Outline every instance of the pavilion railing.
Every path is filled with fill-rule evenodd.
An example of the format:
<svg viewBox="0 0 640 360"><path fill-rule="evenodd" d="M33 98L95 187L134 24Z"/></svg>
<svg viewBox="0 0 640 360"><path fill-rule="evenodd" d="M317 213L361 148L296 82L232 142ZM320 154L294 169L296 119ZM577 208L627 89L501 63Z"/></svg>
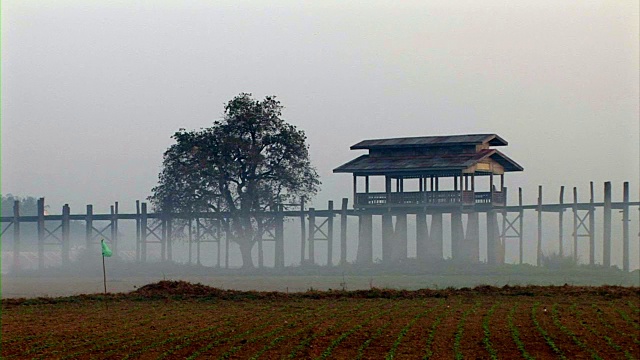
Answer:
<svg viewBox="0 0 640 360"><path fill-rule="evenodd" d="M506 194L502 192L493 192L453 191L430 191L428 192L404 192L382 193L357 193L355 201L356 205L365 206L404 205L452 205L461 204L465 205L484 204L494 204L501 205L505 204Z"/></svg>

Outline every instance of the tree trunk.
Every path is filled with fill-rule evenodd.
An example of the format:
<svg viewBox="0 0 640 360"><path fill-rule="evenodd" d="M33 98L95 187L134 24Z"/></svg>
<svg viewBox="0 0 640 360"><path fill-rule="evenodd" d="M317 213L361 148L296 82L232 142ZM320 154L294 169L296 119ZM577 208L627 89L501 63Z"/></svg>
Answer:
<svg viewBox="0 0 640 360"><path fill-rule="evenodd" d="M242 268L245 269L251 269L255 267L253 263L252 256L251 252L254 244L251 240L247 239L238 239L237 242L239 246L242 258L242 263L243 261Z"/></svg>

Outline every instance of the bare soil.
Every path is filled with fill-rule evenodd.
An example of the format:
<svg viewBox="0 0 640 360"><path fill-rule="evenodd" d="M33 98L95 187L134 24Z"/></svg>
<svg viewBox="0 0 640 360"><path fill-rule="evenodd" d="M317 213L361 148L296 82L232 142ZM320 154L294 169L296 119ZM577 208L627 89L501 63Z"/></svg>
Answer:
<svg viewBox="0 0 640 360"><path fill-rule="evenodd" d="M557 358L559 353L570 359L592 358L594 354L606 359L625 358L640 359L640 287L515 287L403 291L384 289L353 291L311 291L296 293L225 290L181 281L162 281L141 287L134 292L103 295L81 295L70 297L2 300L2 326L1 355L3 359L94 359L121 358L144 359L227 358L236 359L259 358L309 358L416 359L431 353L433 359L456 357L456 332L462 327L458 351L464 358L490 359L487 343L496 351L498 358L522 358L523 354L513 337L508 321L509 312L515 305L514 322L526 352L536 358ZM495 303L497 308L489 320L489 336L483 331L482 321ZM535 326L534 317L541 328ZM432 333L433 341L427 342Z"/></svg>

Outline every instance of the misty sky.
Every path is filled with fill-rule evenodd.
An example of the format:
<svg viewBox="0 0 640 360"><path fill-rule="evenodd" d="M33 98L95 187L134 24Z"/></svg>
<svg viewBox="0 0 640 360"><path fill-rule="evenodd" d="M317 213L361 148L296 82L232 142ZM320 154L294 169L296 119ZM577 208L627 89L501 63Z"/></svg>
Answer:
<svg viewBox="0 0 640 360"><path fill-rule="evenodd" d="M223 104L242 91L260 98L275 94L285 107L284 118L307 133L313 161L324 183L315 205L324 208L326 200L351 196L351 176L331 173L332 169L360 154L348 146L367 138L497 132L511 144L502 151L525 167L524 173L507 174L506 185L512 189L523 186L526 201L534 202L538 184L545 187L545 200L557 202L559 185L578 186L585 201L589 180L595 181L599 199L602 195L602 181L613 181L614 200L619 201L623 180L631 181L632 199L637 199L640 182L639 67L639 4L635 1L427 1L350 1L278 1L267 5L261 1L8 1L2 2L2 194L45 196L54 213L66 202L74 213L84 212L84 204L93 203L97 212L106 212L113 201L120 201L122 212L133 212L135 199L145 199L156 182L164 151L172 142L170 136L180 128L195 129L208 126L222 116Z"/></svg>

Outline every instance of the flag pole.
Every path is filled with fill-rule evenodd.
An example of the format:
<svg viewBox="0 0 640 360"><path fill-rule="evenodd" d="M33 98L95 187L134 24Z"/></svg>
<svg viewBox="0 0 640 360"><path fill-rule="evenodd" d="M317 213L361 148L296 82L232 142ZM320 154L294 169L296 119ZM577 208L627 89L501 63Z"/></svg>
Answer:
<svg viewBox="0 0 640 360"><path fill-rule="evenodd" d="M104 291L105 295L107 294L106 279L105 259L104 255L103 254L102 257L103 271L103 275Z"/></svg>
<svg viewBox="0 0 640 360"><path fill-rule="evenodd" d="M102 249L101 253L102 257L103 273L103 277L104 291L105 295L107 294L106 279L105 257L105 248L104 239L102 239L101 242L101 247Z"/></svg>

